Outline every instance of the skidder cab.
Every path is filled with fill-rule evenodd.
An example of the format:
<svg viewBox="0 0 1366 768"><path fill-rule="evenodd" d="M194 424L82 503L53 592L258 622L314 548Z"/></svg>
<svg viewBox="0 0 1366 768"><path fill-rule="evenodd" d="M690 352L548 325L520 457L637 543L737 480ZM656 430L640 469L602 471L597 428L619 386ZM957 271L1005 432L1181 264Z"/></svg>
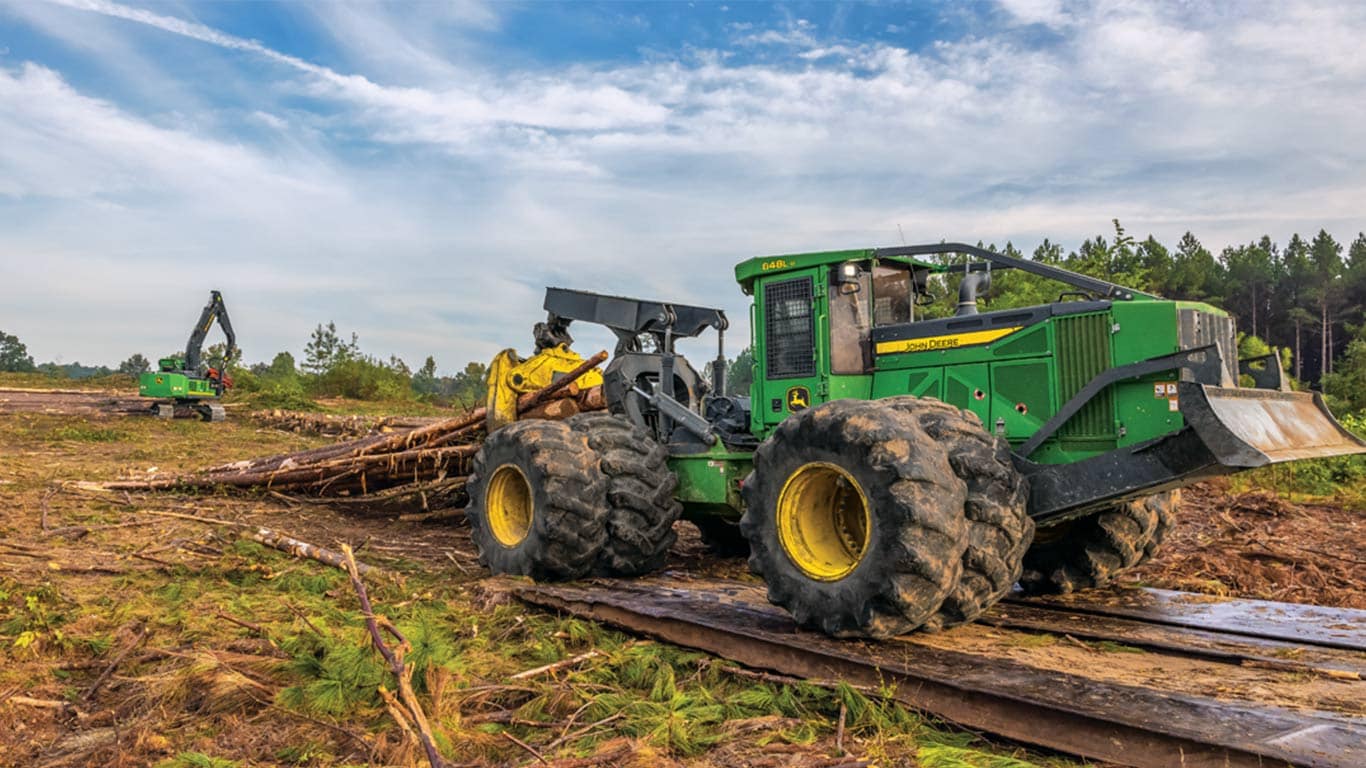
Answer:
<svg viewBox="0 0 1366 768"><path fill-rule="evenodd" d="M1028 591L1062 591L1099 585L1151 555L1173 522L1177 488L1201 479L1288 460L1366 452L1366 444L1336 423L1317 394L1289 392L1276 361L1237 361L1233 319L1210 305L1168 300L1048 265L1016 259L958 243L789 255L748 260L735 269L742 290L750 296L754 378L748 397L725 397L721 350L708 382L674 351L674 340L728 325L720 310L554 289L547 291L548 323L595 322L611 328L619 339L616 357L602 374L609 414L586 414L562 423L520 422L493 433L477 460L469 513L481 556L495 571L571 579L590 572L629 575L658 569L673 539L672 524L681 514L720 554L748 551L750 568L766 580L770 600L787 608L798 622L832 634L879 637L970 622L1019 582ZM981 314L976 302L996 271L1018 269L1058 283L1057 302ZM935 275L954 275L959 291L953 314L936 310ZM495 532L523 516L546 537L511 545ZM509 496L498 479L506 466L516 466L526 484ZM966 263L945 265L943 256L967 256ZM538 458L557 445L555 463Z"/></svg>

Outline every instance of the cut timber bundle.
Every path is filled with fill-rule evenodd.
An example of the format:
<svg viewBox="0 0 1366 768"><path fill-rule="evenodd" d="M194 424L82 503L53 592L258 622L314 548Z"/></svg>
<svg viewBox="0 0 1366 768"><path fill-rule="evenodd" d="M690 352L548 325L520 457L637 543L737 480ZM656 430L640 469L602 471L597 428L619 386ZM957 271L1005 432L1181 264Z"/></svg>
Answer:
<svg viewBox="0 0 1366 768"><path fill-rule="evenodd" d="M378 433L389 433L424 426L441 421L441 417L411 417L340 415L274 409L248 413L247 418L260 426L299 434L346 438L356 438Z"/></svg>
<svg viewBox="0 0 1366 768"><path fill-rule="evenodd" d="M380 434L309 450L219 465L191 473L103 483L108 490L141 491L229 488L267 490L301 496L368 498L391 503L410 495L419 496L425 508L429 496L447 497L463 495L464 482L485 431L485 409L480 408L461 416L387 434ZM521 396L516 407L520 418L561 419L584 411L601 410L606 406L599 386L581 390L573 382L608 358L604 350L547 387Z"/></svg>

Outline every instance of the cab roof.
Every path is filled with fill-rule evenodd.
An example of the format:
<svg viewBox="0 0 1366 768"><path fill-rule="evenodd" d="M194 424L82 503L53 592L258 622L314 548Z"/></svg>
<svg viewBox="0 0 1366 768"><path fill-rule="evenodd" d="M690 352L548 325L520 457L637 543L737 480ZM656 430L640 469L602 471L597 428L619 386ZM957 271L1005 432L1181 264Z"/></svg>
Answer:
<svg viewBox="0 0 1366 768"><path fill-rule="evenodd" d="M736 278L745 294L753 293L753 282L761 276L802 269L816 266L842 263L848 261L874 259L903 263L916 267L937 269L937 265L904 256L892 256L881 252L886 249L864 248L866 249L843 250L788 254L752 258L735 265Z"/></svg>

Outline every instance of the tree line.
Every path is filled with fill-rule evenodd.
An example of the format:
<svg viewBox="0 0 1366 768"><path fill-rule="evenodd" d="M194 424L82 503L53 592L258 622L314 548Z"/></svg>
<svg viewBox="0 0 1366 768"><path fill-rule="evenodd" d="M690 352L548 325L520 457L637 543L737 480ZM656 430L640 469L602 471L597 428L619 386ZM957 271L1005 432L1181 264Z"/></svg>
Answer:
<svg viewBox="0 0 1366 768"><path fill-rule="evenodd" d="M1266 235L1245 244L1227 246L1217 256L1187 231L1172 249L1152 236L1137 242L1116 219L1112 236L1097 235L1069 253L1047 239L1026 256L1008 242L1004 248L985 246L991 250L1054 265L1171 299L1201 301L1223 308L1235 318L1241 335L1240 351L1244 357L1266 351L1269 345L1288 351L1287 370L1297 380L1330 393L1345 410L1366 410L1366 234L1360 234L1346 247L1323 229L1310 239L1294 233L1283 246ZM984 297L985 310L1049 303L1059 299L1056 283L1014 270L994 274L993 287ZM952 302L939 303L951 312Z"/></svg>
<svg viewBox="0 0 1366 768"><path fill-rule="evenodd" d="M1296 233L1283 245L1266 236L1213 253L1188 231L1172 248L1151 236L1137 241L1115 220L1113 235L1097 235L1070 252L1047 238L1027 255L1013 244L982 246L1008 255L1054 265L1168 298L1208 302L1231 312L1244 335L1239 347L1245 356L1275 346L1287 350L1286 368L1297 380L1326 391L1341 409L1366 411L1366 232L1344 246L1325 230L1307 238ZM418 398L468 406L483 402L486 370L483 362L470 362L454 376L438 376L431 356L415 371L395 355L385 359L361 352L356 333L345 338L331 321L314 329L299 365L288 351L244 369L231 360L243 390L271 393L286 399L325 396L382 399ZM1058 283L1016 270L996 271L991 289L981 297L985 311L1060 301ZM138 353L115 368L35 363L18 337L0 332L0 371L37 371L74 378L115 373L137 374L150 368L150 362ZM729 391L747 394L752 358L748 349L729 363ZM952 313L954 302L944 299L924 309L926 317ZM208 348L205 359L222 360L222 344ZM951 280L942 290L952 292Z"/></svg>
<svg viewBox="0 0 1366 768"><path fill-rule="evenodd" d="M357 333L344 339L333 322L317 325L305 347L302 364L288 351L277 353L269 363L242 364L240 347L230 357L223 342L205 348L203 359L212 366L231 371L236 390L265 406L310 408L314 397L342 397L366 400L418 400L468 409L484 404L487 368L482 362L469 362L453 376L438 376L436 359L430 355L416 371L395 355L385 359L362 352ZM152 362L138 352L116 367L52 363L36 364L24 343L17 336L0 331L0 372L41 373L53 378L74 379L120 375L135 377L152 369ZM164 357L182 357L184 352L177 350Z"/></svg>

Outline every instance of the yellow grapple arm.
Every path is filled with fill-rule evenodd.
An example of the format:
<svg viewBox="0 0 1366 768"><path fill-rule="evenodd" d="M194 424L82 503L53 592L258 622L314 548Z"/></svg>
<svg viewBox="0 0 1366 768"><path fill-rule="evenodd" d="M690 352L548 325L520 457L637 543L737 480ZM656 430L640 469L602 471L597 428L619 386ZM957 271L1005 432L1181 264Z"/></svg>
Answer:
<svg viewBox="0 0 1366 768"><path fill-rule="evenodd" d="M520 395L541 389L552 383L558 375L566 375L584 363L584 359L565 344L559 344L542 350L533 356L524 360L511 348L504 350L494 357L489 366L486 410L487 429L491 431L517 420L517 402ZM579 376L575 383L583 389L603 384L602 373L593 368Z"/></svg>

